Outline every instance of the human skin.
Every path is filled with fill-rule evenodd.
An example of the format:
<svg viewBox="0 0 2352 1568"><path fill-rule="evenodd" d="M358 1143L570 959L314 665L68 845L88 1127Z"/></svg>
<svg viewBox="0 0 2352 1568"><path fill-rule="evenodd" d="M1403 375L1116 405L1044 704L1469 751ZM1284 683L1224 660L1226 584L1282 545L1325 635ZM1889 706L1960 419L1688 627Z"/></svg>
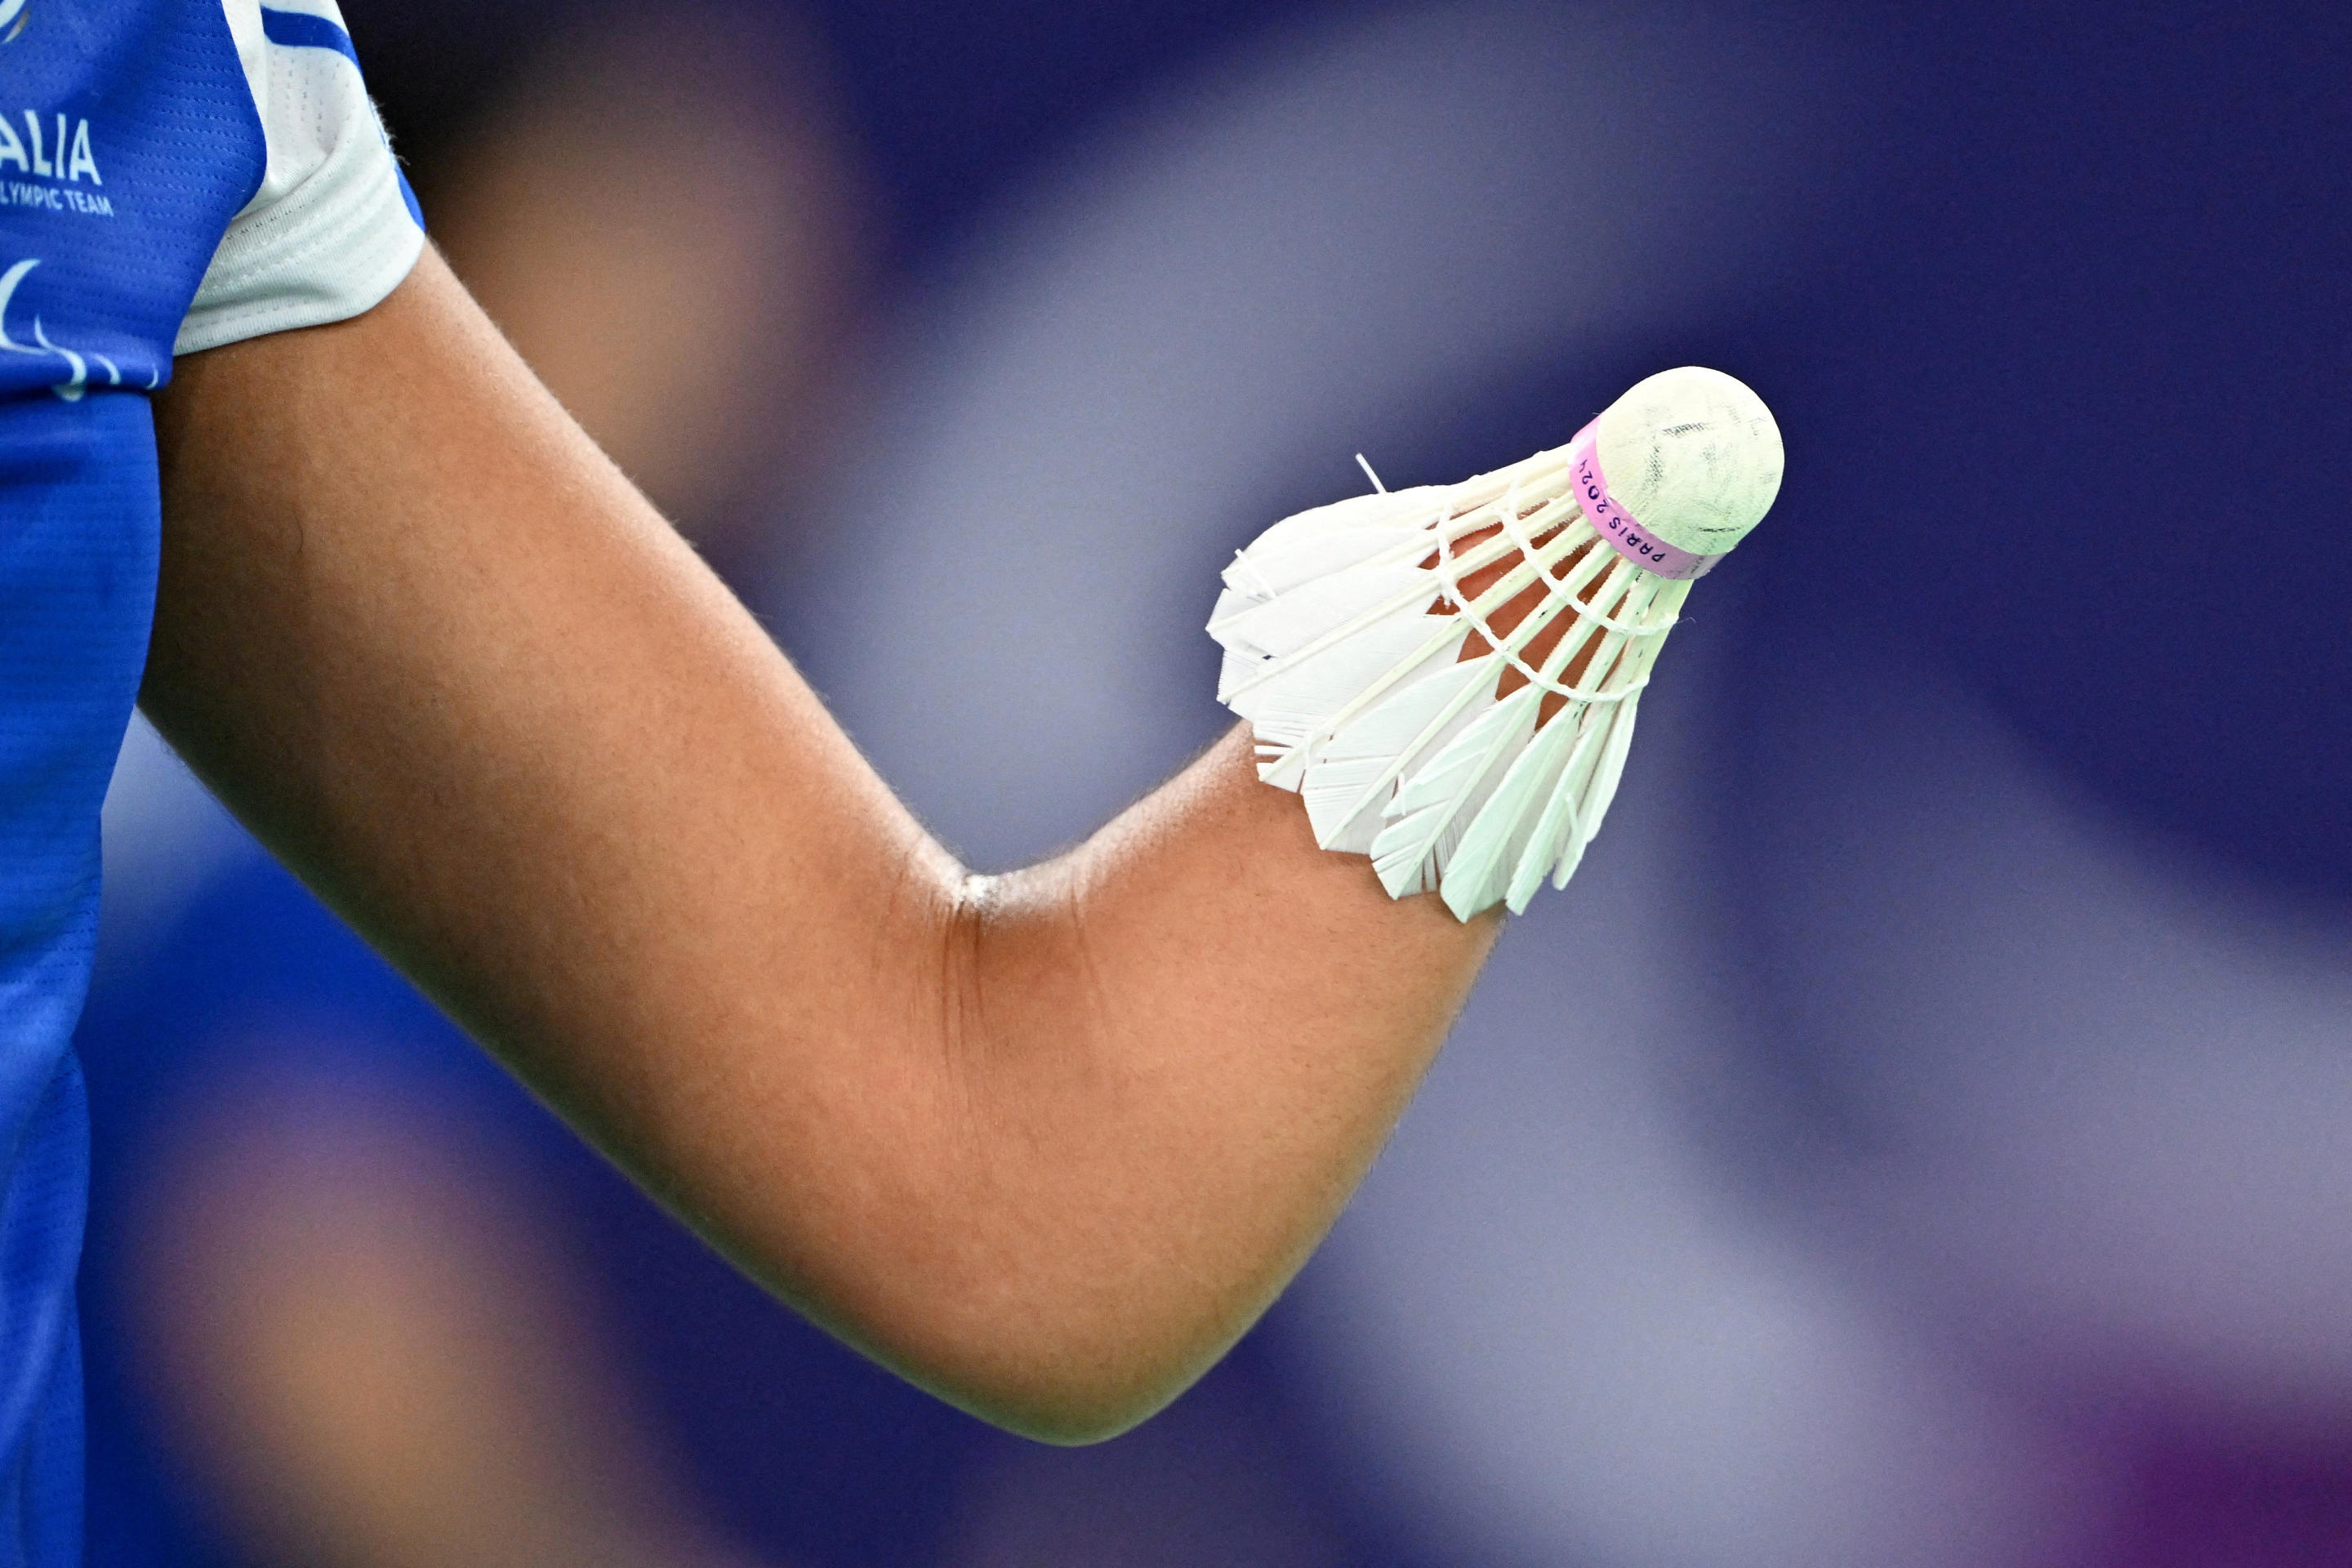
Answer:
<svg viewBox="0 0 2352 1568"><path fill-rule="evenodd" d="M1237 733L1069 855L1009 877L971 878L897 804L766 636L537 384L431 252L389 300L354 321L251 340L184 359L156 404L165 523L154 638L142 702L162 732L264 841L572 1122L757 1279L856 1345L969 1410L1045 1440L1083 1441L1119 1432L1179 1393L1262 1312L1334 1218L1433 1057L1494 935L1494 919L1459 924L1433 898L1391 902L1362 859L1317 850L1297 799L1260 784Z"/></svg>

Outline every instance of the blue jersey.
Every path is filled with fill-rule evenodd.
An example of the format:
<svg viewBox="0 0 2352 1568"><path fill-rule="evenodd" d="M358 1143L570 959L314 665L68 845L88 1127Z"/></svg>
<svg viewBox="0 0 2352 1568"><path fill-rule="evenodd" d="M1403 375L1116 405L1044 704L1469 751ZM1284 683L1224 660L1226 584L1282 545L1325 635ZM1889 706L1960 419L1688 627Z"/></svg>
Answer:
<svg viewBox="0 0 2352 1568"><path fill-rule="evenodd" d="M73 1297L89 1161L83 1092L68 1042L86 986L99 891L99 807L146 656L157 563L160 501L149 394L169 378L173 353L357 314L388 293L415 261L423 237L329 0L0 0L0 1568L77 1563L80 1511L79 1388Z"/></svg>

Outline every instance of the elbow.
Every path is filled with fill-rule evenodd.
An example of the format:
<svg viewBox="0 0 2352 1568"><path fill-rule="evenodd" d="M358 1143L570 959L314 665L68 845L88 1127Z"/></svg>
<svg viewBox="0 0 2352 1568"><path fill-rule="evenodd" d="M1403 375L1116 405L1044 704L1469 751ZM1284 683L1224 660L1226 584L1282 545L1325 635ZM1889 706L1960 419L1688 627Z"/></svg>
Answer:
<svg viewBox="0 0 2352 1568"><path fill-rule="evenodd" d="M1110 1346L1079 1334L1058 1339L1024 1328L984 1344L965 1344L954 1354L930 1358L929 1366L899 1369L967 1413L1019 1436L1054 1446L1078 1447L1107 1441L1130 1431L1174 1401L1214 1363L1222 1345L1208 1352L1139 1338Z"/></svg>
<svg viewBox="0 0 2352 1568"><path fill-rule="evenodd" d="M879 1287L859 1301L871 1351L896 1372L979 1419L1041 1443L1079 1447L1118 1437L1166 1407L1207 1372L1264 1310L1302 1256L1282 1233L1271 1247L1237 1241L1170 1171L1181 1169L1193 1151L1167 1148L1166 1131L1124 1117L1105 1080L1134 1078L1133 1068L1111 1063L1081 1025L1096 998L1071 979L1087 974L1065 878L967 879L946 931L939 984L945 1075L917 1098L929 1107L889 1203L866 1212L860 1240L879 1249L859 1277Z"/></svg>
<svg viewBox="0 0 2352 1568"><path fill-rule="evenodd" d="M1123 1436L1165 1407L1175 1396L1139 1398L1128 1393L1039 1382L1016 1387L933 1388L951 1404L1001 1429L1040 1443L1060 1447L1086 1447Z"/></svg>
<svg viewBox="0 0 2352 1568"><path fill-rule="evenodd" d="M1222 1312L1170 1311L1166 1296L1157 1299L1158 1310L1109 1310L1064 1296L1050 1305L1037 1299L929 1316L925 1331L901 1336L880 1358L902 1375L982 1420L1037 1442L1067 1447L1091 1445L1121 1436L1169 1405L1213 1366L1256 1315L1251 1311L1228 1326Z"/></svg>
<svg viewBox="0 0 2352 1568"><path fill-rule="evenodd" d="M949 1402L998 1428L1045 1445L1070 1447L1091 1446L1122 1436L1167 1407L1194 1380L1189 1379L1174 1388L1149 1392L1041 1382L1013 1388L971 1389L962 1396L948 1393Z"/></svg>
<svg viewBox="0 0 2352 1568"><path fill-rule="evenodd" d="M1206 1364L1171 1375L1157 1365L1129 1370L1040 1366L1020 1380L994 1380L970 1385L963 1408L997 1426L1040 1443L1079 1447L1123 1436L1172 1403L1206 1370Z"/></svg>

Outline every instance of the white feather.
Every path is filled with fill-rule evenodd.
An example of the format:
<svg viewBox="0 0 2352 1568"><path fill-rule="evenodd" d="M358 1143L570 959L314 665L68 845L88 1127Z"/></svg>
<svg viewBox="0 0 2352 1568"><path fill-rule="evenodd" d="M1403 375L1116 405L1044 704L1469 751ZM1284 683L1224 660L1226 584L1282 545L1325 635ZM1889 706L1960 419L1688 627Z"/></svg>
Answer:
<svg viewBox="0 0 2352 1568"><path fill-rule="evenodd" d="M1601 740L1604 730L1612 730L1620 721L1612 714L1598 723L1580 723L1574 729L1575 743L1551 784L1502 893L1504 900L1514 914L1521 911L1571 844L1580 843L1588 836L1585 826L1587 814L1569 781ZM1619 714L1630 707L1630 702L1617 705ZM1557 723L1552 728L1564 730L1569 727Z"/></svg>
<svg viewBox="0 0 2352 1568"><path fill-rule="evenodd" d="M1370 705L1352 718L1335 724L1306 769L1300 789L1322 847L1366 854L1383 822L1398 778L1414 760L1438 745L1465 720L1485 673L1476 666L1455 662L1466 628L1460 626L1388 700Z"/></svg>
<svg viewBox="0 0 2352 1568"><path fill-rule="evenodd" d="M1592 527L1573 488L1570 447L1457 484L1358 497L1286 518L1234 557L1209 629L1225 649L1219 697L1252 724L1264 779L1301 794L1318 844L1368 856L1391 895L1435 889L1462 919L1499 903L1519 911L1547 876L1564 885L1607 811L1622 778L1643 687L1691 584L1637 566ZM1644 381L1595 424L1607 473L1636 475L1643 505L1635 524L1674 544L1679 529L1718 552L1761 515L1780 480L1779 434L1755 395L1718 373L1683 369ZM1541 584L1537 603L1505 634L1494 616ZM1496 578L1465 604L1461 584L1492 567ZM1538 666L1526 651L1563 619Z"/></svg>
<svg viewBox="0 0 2352 1568"><path fill-rule="evenodd" d="M1375 559L1353 563L1270 599L1250 604L1213 626L1213 633L1229 647L1252 652L1271 662L1301 654L1344 628L1355 629L1360 618L1401 609L1417 598L1433 600L1437 587L1410 562Z"/></svg>
<svg viewBox="0 0 2352 1568"><path fill-rule="evenodd" d="M1622 702L1610 725L1607 744L1598 759L1591 783L1584 791L1587 802L1583 814L1597 826L1613 801L1633 740L1638 710L1637 696ZM1566 886L1566 875L1561 874L1558 885Z"/></svg>
<svg viewBox="0 0 2352 1568"><path fill-rule="evenodd" d="M1354 636L1328 641L1307 657L1284 659L1276 656L1261 662L1225 696L1227 705L1269 731L1265 737L1293 745L1348 707L1353 699L1401 666L1410 671L1426 658L1433 642L1442 643L1452 629L1447 622L1408 606L1374 621ZM1294 731L1286 721L1292 716L1301 716L1301 726Z"/></svg>
<svg viewBox="0 0 2352 1568"><path fill-rule="evenodd" d="M1538 832L1546 808L1556 797L1561 775L1591 742L1591 731L1580 715L1563 711L1543 727L1519 754L1470 824L1445 870L1443 891L1447 905L1462 919L1503 899L1529 839Z"/></svg>
<svg viewBox="0 0 2352 1568"><path fill-rule="evenodd" d="M1486 707L1426 764L1403 780L1390 808L1391 821L1375 838L1370 851L1376 871L1393 896L1408 885L1425 889L1435 885L1463 833L1511 761L1535 732L1539 691L1530 686Z"/></svg>

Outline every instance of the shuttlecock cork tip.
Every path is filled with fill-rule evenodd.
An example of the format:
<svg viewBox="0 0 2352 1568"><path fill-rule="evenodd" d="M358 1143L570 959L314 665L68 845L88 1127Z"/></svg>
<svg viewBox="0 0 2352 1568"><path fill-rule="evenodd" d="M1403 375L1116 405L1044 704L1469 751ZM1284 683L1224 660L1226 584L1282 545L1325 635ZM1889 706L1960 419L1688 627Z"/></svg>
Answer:
<svg viewBox="0 0 2352 1568"><path fill-rule="evenodd" d="M1712 369L1687 365L1651 375L1627 391L1599 417L1594 434L1595 452L1614 500L1663 542L1696 555L1716 556L1729 550L1762 519L1777 495L1783 471L1783 447L1776 422L1760 398L1738 379Z"/></svg>

